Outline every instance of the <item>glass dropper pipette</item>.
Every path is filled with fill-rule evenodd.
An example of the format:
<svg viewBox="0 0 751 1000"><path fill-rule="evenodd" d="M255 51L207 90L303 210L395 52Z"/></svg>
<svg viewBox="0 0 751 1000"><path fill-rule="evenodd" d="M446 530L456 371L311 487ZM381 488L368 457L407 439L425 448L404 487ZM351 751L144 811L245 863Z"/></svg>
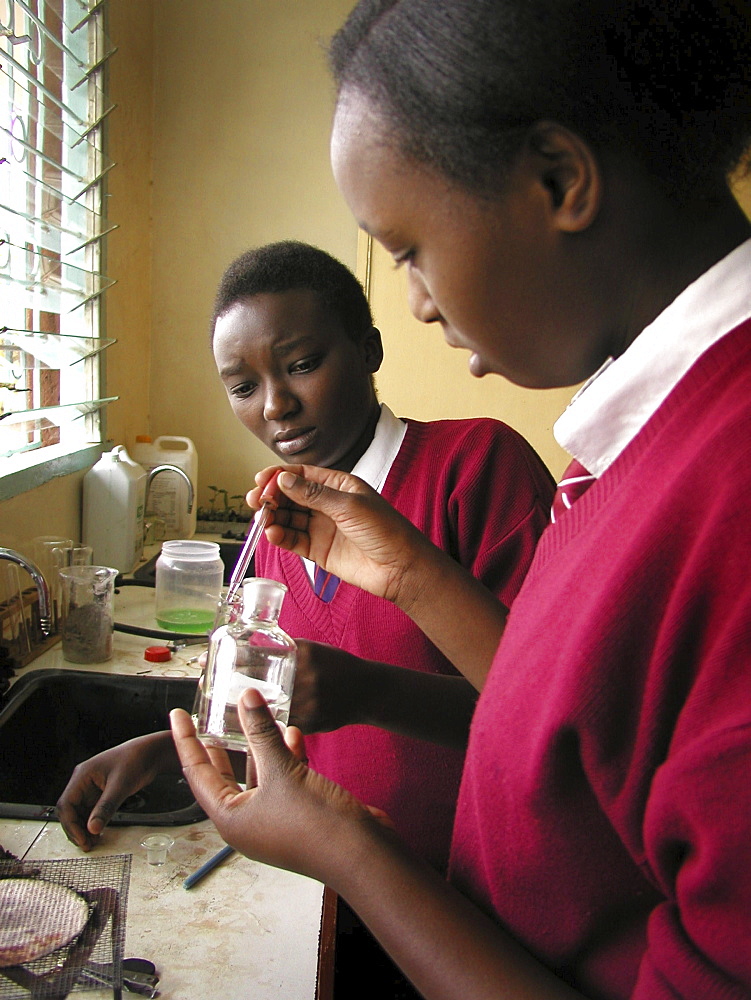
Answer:
<svg viewBox="0 0 751 1000"><path fill-rule="evenodd" d="M231 576L226 596L224 602L229 606L240 587L271 513L278 506L273 494L278 492L276 485L277 473L269 482L264 490L262 506L256 513L237 562Z"/></svg>

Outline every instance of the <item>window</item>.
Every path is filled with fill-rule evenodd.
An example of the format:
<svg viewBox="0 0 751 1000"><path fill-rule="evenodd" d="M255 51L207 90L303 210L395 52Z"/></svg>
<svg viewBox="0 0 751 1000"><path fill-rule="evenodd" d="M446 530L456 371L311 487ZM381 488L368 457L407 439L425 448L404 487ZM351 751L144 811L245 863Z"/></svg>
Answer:
<svg viewBox="0 0 751 1000"><path fill-rule="evenodd" d="M102 272L107 225L103 204L103 182L110 167L103 148L103 126L112 108L105 93L105 65L110 52L103 26L105 0L0 0L0 484L18 471L44 459L79 453L101 442L100 420L107 400L100 387L100 354L110 343L102 333L102 294L111 283Z"/></svg>

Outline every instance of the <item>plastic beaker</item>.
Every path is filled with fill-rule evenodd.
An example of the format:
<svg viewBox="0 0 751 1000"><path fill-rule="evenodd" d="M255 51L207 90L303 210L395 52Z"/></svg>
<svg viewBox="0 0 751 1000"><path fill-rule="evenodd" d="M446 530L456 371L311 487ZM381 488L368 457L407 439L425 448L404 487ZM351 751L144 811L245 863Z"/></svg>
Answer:
<svg viewBox="0 0 751 1000"><path fill-rule="evenodd" d="M113 650L113 604L114 582L118 571L112 567L90 566L72 566L60 571L62 586L62 650L64 659L72 662L85 664L103 662L111 658Z"/></svg>
<svg viewBox="0 0 751 1000"><path fill-rule="evenodd" d="M159 627L173 632L194 634L207 633L213 628L222 589L224 569L218 544L213 542L188 540L171 540L164 542L155 570L155 592L156 620Z"/></svg>

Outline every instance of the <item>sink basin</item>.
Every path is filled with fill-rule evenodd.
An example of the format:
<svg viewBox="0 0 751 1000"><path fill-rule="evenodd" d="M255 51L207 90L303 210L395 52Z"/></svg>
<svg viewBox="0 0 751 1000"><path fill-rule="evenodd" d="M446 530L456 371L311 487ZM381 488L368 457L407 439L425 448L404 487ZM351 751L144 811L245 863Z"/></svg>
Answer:
<svg viewBox="0 0 751 1000"><path fill-rule="evenodd" d="M222 539L219 543L219 554L224 564L224 585L229 584L232 572L239 557L244 542L237 540ZM133 572L133 577L142 583L155 585L156 571L156 564L160 553L158 553ZM249 570L248 575L252 575Z"/></svg>
<svg viewBox="0 0 751 1000"><path fill-rule="evenodd" d="M76 764L95 754L134 737L169 728L168 713L174 706L191 710L196 688L196 679L114 674L80 670L35 670L18 679L0 705L0 815L5 818L39 818L56 803ZM206 819L184 778L178 773L162 776L123 803L111 822L120 825L176 825L192 823Z"/></svg>

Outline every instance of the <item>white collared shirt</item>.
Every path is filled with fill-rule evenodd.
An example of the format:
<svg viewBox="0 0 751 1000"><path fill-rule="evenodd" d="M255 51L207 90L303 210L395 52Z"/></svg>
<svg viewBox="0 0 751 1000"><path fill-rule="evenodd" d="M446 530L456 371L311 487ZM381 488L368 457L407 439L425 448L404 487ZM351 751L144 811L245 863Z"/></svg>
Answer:
<svg viewBox="0 0 751 1000"><path fill-rule="evenodd" d="M690 285L649 325L639 334L620 357L608 360L579 391L554 426L554 435L559 444L597 478L605 471L633 439L699 357L722 337L751 316L751 240L747 240Z"/></svg>
<svg viewBox="0 0 751 1000"><path fill-rule="evenodd" d="M387 405L381 403L381 412L371 444L352 469L352 473L362 479L380 493L393 463L398 453L407 430L407 424L395 416Z"/></svg>
<svg viewBox="0 0 751 1000"><path fill-rule="evenodd" d="M398 453L407 430L407 424L395 416L388 406L382 403L380 416L371 443L352 469L352 473L362 479L380 494L393 463ZM311 581L314 575L315 563L307 559L302 558Z"/></svg>

